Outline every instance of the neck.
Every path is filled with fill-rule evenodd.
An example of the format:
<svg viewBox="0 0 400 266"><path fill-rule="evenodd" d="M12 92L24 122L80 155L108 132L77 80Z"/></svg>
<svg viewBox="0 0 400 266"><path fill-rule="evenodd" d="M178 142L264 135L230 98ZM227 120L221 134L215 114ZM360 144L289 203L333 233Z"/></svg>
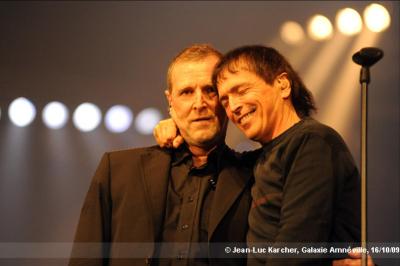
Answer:
<svg viewBox="0 0 400 266"><path fill-rule="evenodd" d="M193 166L195 167L199 167L207 163L208 156L210 152L216 148L218 146L214 146L210 148L209 148L194 146L189 145L188 148L190 151L192 155Z"/></svg>
<svg viewBox="0 0 400 266"><path fill-rule="evenodd" d="M287 104L286 106L285 104L283 111L281 112L283 115L276 119L274 128L273 129L270 136L264 141L262 142L264 143L268 142L276 138L280 135L282 134L290 128L301 120L299 116L297 114L292 104Z"/></svg>

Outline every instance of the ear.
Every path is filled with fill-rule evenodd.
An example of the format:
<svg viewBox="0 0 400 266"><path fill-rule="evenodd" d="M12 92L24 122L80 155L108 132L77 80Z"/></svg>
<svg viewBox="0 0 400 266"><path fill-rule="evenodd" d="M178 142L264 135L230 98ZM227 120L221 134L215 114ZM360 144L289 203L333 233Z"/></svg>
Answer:
<svg viewBox="0 0 400 266"><path fill-rule="evenodd" d="M284 99L286 99L290 97L291 91L291 84L289 80L288 76L286 72L283 72L275 78L275 84L280 91L281 97Z"/></svg>
<svg viewBox="0 0 400 266"><path fill-rule="evenodd" d="M171 107L171 103L172 97L171 92L169 90L165 90L164 92L167 100L168 102L169 108Z"/></svg>
<svg viewBox="0 0 400 266"><path fill-rule="evenodd" d="M168 112L171 118L175 117L174 108L172 108L172 101L173 97L172 96L172 92L168 89L164 91L166 98L168 102Z"/></svg>

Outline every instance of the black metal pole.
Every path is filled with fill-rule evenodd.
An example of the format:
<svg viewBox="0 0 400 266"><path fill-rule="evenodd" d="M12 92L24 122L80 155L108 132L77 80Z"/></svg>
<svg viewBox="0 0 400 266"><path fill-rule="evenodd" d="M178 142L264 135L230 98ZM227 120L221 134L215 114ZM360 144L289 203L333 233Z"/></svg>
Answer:
<svg viewBox="0 0 400 266"><path fill-rule="evenodd" d="M368 113L367 115L368 97L368 83L364 81L361 85L361 132L361 236L362 258L362 266L367 266L367 254L363 251L367 250L367 197L367 136L367 121Z"/></svg>
<svg viewBox="0 0 400 266"><path fill-rule="evenodd" d="M362 257L361 264L363 266L367 266L367 239L368 241L367 232L367 158L367 139L368 97L368 85L370 81L370 73L369 68L383 57L383 51L377 48L371 47L367 47L354 54L352 58L354 62L362 66L360 74L361 94L361 166L360 164L361 172L361 239Z"/></svg>

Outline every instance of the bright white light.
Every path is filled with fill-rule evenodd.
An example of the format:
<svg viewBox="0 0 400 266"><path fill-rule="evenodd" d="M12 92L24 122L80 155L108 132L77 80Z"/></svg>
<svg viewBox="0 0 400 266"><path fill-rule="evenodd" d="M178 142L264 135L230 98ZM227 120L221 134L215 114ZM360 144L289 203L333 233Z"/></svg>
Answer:
<svg viewBox="0 0 400 266"><path fill-rule="evenodd" d="M137 116L135 122L135 126L138 132L142 134L147 135L152 134L153 130L153 129L162 118L160 111L154 108L146 108L141 111Z"/></svg>
<svg viewBox="0 0 400 266"><path fill-rule="evenodd" d="M101 120L101 112L99 108L95 105L91 103L82 103L82 104L78 106L74 112L73 117L73 122L76 128L82 131L86 132L94 130L99 124Z"/></svg>
<svg viewBox="0 0 400 266"><path fill-rule="evenodd" d="M388 28L390 25L391 20L390 15L386 8L384 6L377 4L371 4L365 8L364 13L364 15L363 13L365 23L370 30L374 32L380 32Z"/></svg>
<svg viewBox="0 0 400 266"><path fill-rule="evenodd" d="M46 126L52 129L59 129L63 127L66 123L68 119L68 111L65 105L59 102L49 102L44 108L42 112L42 119Z"/></svg>
<svg viewBox="0 0 400 266"><path fill-rule="evenodd" d="M28 99L21 97L16 99L10 104L8 111L9 117L12 122L13 123L17 126L22 127L24 127L30 124L34 119L36 115L36 110L34 106Z"/></svg>
<svg viewBox="0 0 400 266"><path fill-rule="evenodd" d="M280 34L282 39L287 43L292 45L299 44L304 38L304 33L303 29L299 23L292 21L288 21L283 24L281 28Z"/></svg>
<svg viewBox="0 0 400 266"><path fill-rule="evenodd" d="M353 9L349 8L346 8L341 10L337 13L336 20L336 24L340 32L341 32L346 35L354 35L360 32L361 32L362 26L362 21L361 17L357 11Z"/></svg>
<svg viewBox="0 0 400 266"><path fill-rule="evenodd" d="M108 110L105 117L105 124L106 128L112 132L119 133L126 131L131 125L133 119L133 115L131 110L126 106L120 105L115 105Z"/></svg>
<svg viewBox="0 0 400 266"><path fill-rule="evenodd" d="M308 25L308 32L311 38L318 41L323 40L329 39L332 35L333 28L331 23L327 17L320 15L316 15L311 18L311 19Z"/></svg>

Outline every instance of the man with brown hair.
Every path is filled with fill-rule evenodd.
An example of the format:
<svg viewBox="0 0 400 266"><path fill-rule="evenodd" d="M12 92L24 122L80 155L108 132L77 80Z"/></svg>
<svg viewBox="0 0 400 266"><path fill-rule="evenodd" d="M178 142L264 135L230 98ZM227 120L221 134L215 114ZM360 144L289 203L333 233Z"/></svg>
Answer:
<svg viewBox="0 0 400 266"><path fill-rule="evenodd" d="M344 142L337 132L311 118L310 114L315 109L312 96L285 58L273 48L255 45L241 47L228 52L216 67L213 77L213 84L218 87L220 101L231 121L249 138L263 145L262 152L254 167L255 184L252 189L253 206L249 214L249 232L247 236L248 244L269 243L275 247L296 243L341 243L346 246L359 245L360 237L360 181L359 174L351 155ZM276 259L271 256L263 257L253 255L252 265L327 265L329 260L306 258L290 259Z"/></svg>

